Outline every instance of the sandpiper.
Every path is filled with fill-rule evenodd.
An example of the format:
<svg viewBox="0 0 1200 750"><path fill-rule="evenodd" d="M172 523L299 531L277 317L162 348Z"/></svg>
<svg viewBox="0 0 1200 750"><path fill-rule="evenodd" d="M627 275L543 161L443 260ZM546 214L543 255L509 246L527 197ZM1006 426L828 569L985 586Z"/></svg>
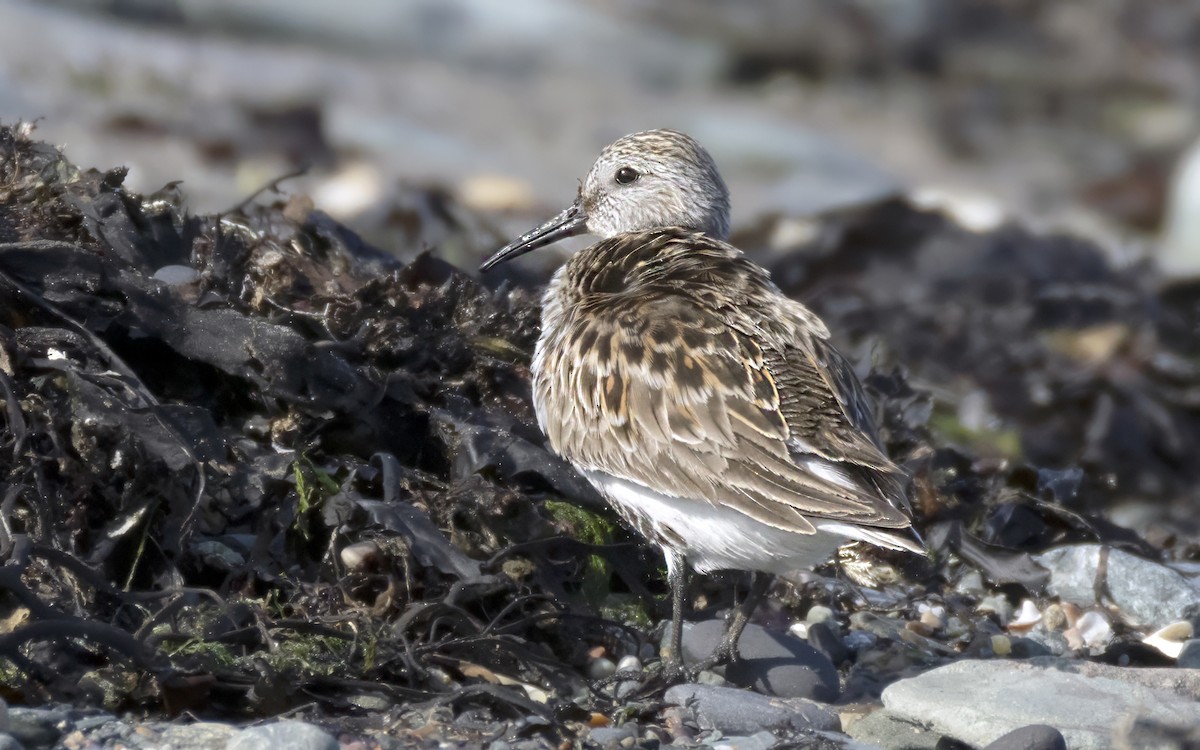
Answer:
<svg viewBox="0 0 1200 750"><path fill-rule="evenodd" d="M863 389L848 362L830 345L828 328L812 311L783 295L766 272L725 241L729 228L729 193L709 153L688 135L670 130L651 130L625 136L603 149L569 208L496 252L480 266L483 270L568 236L590 231L603 239L572 256L554 275L543 298L542 327L531 369L536 416L553 450L573 464L638 532L663 548L674 605L667 668L681 670L682 611L687 564L699 572L729 569L753 571L753 585L731 620L711 663L736 658L737 639L774 575L818 565L849 539L921 553L905 495L907 476L883 451Z"/></svg>

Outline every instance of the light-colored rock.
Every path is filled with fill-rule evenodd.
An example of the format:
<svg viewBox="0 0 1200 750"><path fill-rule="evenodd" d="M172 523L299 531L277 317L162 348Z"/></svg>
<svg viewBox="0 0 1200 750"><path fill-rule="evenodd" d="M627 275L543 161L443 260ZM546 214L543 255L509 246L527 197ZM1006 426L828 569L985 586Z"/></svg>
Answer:
<svg viewBox="0 0 1200 750"><path fill-rule="evenodd" d="M696 684L684 684L671 687L664 695L664 702L693 709L702 725L717 729L726 734L751 735L764 730L826 730L841 731L840 719L832 709L812 701L796 698L784 699L768 697L743 689Z"/></svg>
<svg viewBox="0 0 1200 750"><path fill-rule="evenodd" d="M1196 701L1200 684L1200 670L1117 668L1068 660L1036 659L1027 661L960 661L890 685L882 694L883 703L892 715L973 745L987 745L1010 731L1035 723L1051 725L1061 731L1071 749L1111 748L1115 730L1136 718L1180 727L1200 724L1200 702Z"/></svg>
<svg viewBox="0 0 1200 750"><path fill-rule="evenodd" d="M1200 593L1189 579L1167 566L1138 557L1118 549L1108 548L1105 578L1101 587L1096 586L1103 546L1096 544L1083 544L1059 547L1035 556L1035 560L1050 571L1049 594L1086 608L1102 603L1096 601L1096 591L1107 591L1123 616L1141 627L1160 627L1186 618L1186 609L1200 603Z"/></svg>
<svg viewBox="0 0 1200 750"><path fill-rule="evenodd" d="M237 733L226 746L226 750L259 750L263 748L289 748L293 750L340 750L340 743L332 736L318 727L304 722L287 720L245 729Z"/></svg>

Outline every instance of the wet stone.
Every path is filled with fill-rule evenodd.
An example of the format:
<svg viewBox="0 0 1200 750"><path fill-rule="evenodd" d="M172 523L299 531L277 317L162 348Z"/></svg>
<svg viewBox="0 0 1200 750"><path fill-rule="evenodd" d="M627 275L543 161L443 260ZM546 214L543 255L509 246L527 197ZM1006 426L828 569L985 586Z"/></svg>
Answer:
<svg viewBox="0 0 1200 750"><path fill-rule="evenodd" d="M731 684L752 688L766 695L790 698L794 697L829 702L838 698L838 673L829 658L804 641L789 635L777 634L755 624L748 624L739 642L739 660L725 667L724 677ZM724 629L724 621L709 620L685 625L683 640L683 655L686 662L694 663L710 656L717 647Z"/></svg>
<svg viewBox="0 0 1200 750"><path fill-rule="evenodd" d="M1029 725L1009 732L986 746L985 750L1066 750L1066 742L1061 732L1053 727L1045 725Z"/></svg>
<svg viewBox="0 0 1200 750"><path fill-rule="evenodd" d="M340 750L340 744L334 737L318 727L299 721L282 721L274 723L242 730L229 741L226 750L257 750L270 747L289 748L296 750Z"/></svg>
<svg viewBox="0 0 1200 750"><path fill-rule="evenodd" d="M16 738L9 734L0 732L0 750L24 750L24 746L16 740Z"/></svg>
<svg viewBox="0 0 1200 750"><path fill-rule="evenodd" d="M693 684L684 684L669 688L664 697L666 703L687 707L693 710L702 728L714 728L728 735L750 735L766 730L827 730L840 731L840 718L828 707L806 700L797 698L781 699L768 697L742 689Z"/></svg>

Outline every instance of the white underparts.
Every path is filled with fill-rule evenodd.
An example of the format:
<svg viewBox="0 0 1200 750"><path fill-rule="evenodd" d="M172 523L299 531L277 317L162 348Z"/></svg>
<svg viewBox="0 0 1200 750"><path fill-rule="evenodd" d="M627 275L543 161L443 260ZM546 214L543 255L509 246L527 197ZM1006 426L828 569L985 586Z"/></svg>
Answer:
<svg viewBox="0 0 1200 750"><path fill-rule="evenodd" d="M653 527L671 529L669 536L685 540L684 555L697 572L732 569L751 570L782 574L797 570L807 570L828 560L847 537L863 538L845 531L856 528L838 524L814 534L804 534L780 529L758 521L734 509L700 500L672 497L652 490L640 484L597 471L583 471L584 475L610 502L621 506Z"/></svg>

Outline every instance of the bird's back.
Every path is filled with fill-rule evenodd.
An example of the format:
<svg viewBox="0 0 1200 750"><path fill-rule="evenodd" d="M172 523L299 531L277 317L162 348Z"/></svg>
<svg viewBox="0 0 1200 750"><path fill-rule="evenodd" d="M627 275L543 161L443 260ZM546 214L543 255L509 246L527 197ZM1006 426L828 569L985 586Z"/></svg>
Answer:
<svg viewBox="0 0 1200 750"><path fill-rule="evenodd" d="M533 366L534 407L553 449L599 484L611 478L703 510L716 507L780 533L812 536L822 527L887 546L920 549L903 535L892 532L910 526L904 495L904 474L882 452L861 386L848 364L829 344L827 327L806 308L782 295L765 272L728 244L686 229L666 228L619 235L579 252L555 275L544 301L542 331Z"/></svg>

